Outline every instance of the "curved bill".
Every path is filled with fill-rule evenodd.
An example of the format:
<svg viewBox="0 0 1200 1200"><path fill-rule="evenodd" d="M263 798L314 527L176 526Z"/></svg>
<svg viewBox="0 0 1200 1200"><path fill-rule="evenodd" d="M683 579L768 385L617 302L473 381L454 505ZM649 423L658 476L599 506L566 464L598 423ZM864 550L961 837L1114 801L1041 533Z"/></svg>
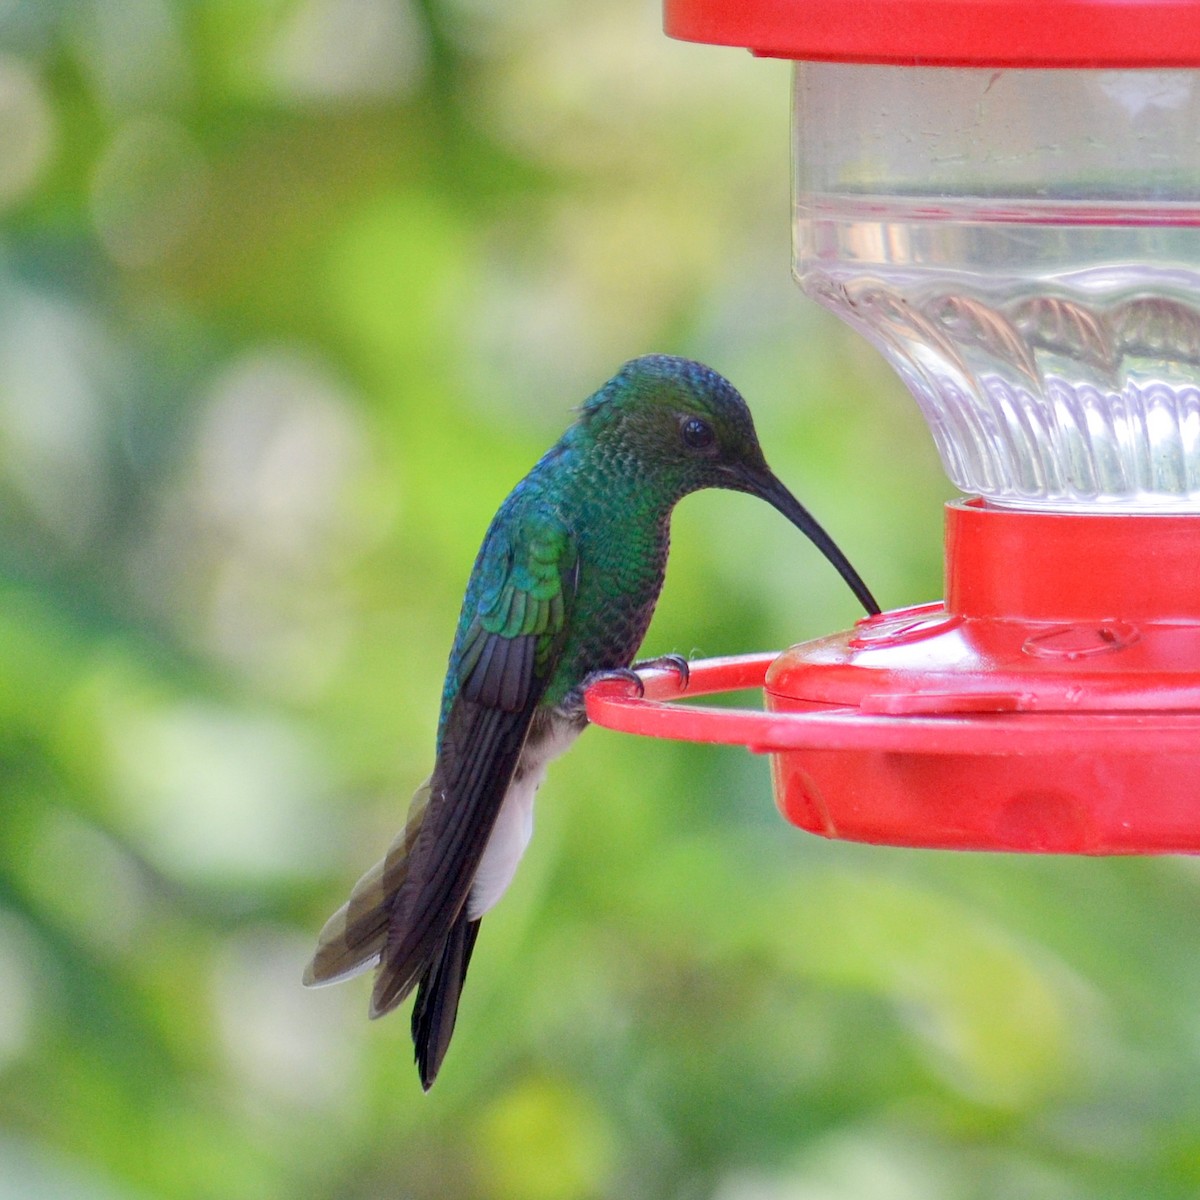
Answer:
<svg viewBox="0 0 1200 1200"><path fill-rule="evenodd" d="M882 610L855 569L833 540L776 476L769 471L764 475L746 473L745 480L746 489L769 503L810 539L837 571L869 614L877 614Z"/></svg>

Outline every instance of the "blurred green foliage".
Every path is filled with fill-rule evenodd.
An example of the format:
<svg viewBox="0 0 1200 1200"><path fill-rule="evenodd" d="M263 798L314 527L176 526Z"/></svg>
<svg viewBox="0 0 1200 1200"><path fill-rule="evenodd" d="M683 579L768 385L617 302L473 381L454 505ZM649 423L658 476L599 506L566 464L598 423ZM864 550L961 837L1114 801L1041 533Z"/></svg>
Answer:
<svg viewBox="0 0 1200 1200"><path fill-rule="evenodd" d="M773 811L765 762L734 750L651 743L594 730L551 772L527 863L480 940L454 1046L435 1092L419 1094L404 1017L368 1024L364 981L307 993L298 982L320 922L388 841L428 763L441 676L467 570L492 510L589 393L625 359L651 349L695 355L730 375L748 395L772 464L832 530L888 607L938 596L943 481L915 409L872 352L801 297L788 280L788 67L664 39L653 0L208 0L6 0L0 17L0 1198L503 1200L971 1200L1195 1197L1200 1191L1200 878L1190 860L1092 861L913 853L828 844L789 829ZM681 505L669 581L645 649L710 655L768 648L847 625L855 603L818 555L765 506L725 493Z"/></svg>

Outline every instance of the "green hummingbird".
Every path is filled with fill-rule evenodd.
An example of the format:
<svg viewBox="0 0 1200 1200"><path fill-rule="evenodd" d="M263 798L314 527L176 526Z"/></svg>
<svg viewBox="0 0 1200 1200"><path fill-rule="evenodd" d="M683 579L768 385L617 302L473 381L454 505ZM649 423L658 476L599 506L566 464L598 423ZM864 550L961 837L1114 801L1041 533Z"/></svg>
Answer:
<svg viewBox="0 0 1200 1200"><path fill-rule="evenodd" d="M577 420L510 493L492 520L475 561L455 634L442 696L433 773L414 795L405 826L380 862L360 879L347 902L327 921L303 981L309 986L341 980L377 964L370 1008L372 1018L390 1012L416 988L411 1030L423 1089L431 1088L447 1051L480 921L507 889L532 833L534 797L551 759L565 751L587 723L582 694L591 680L613 672L628 673L650 621L665 576L671 511L682 496L712 486L749 493L766 500L814 542L871 614L880 611L868 589L839 548L769 469L759 445L749 409L738 391L714 370L688 359L653 354L628 362L580 407Z"/></svg>

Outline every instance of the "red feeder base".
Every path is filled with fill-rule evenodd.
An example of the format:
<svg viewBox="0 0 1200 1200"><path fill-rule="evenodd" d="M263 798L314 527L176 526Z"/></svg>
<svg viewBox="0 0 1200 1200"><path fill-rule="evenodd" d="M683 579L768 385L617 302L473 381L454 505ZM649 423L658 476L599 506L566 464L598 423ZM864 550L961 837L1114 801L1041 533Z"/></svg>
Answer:
<svg viewBox="0 0 1200 1200"><path fill-rule="evenodd" d="M665 703L683 694L672 671L648 674L644 699L619 683L600 683L587 693L588 716L598 724L635 733L742 745L771 754L778 807L793 824L828 837L920 847L1101 854L1200 851L1200 517L1054 514L999 509L973 501L947 505L947 601L889 612L860 622L853 630L795 646L782 654L695 663L687 695L765 685L766 713Z"/></svg>

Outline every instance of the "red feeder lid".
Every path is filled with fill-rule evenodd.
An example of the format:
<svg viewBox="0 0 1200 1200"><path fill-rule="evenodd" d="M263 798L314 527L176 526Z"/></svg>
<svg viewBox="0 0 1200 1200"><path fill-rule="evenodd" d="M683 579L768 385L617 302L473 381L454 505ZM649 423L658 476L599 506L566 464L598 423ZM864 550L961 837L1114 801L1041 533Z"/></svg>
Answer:
<svg viewBox="0 0 1200 1200"><path fill-rule="evenodd" d="M1200 67L1200 4L1195 0L664 0L664 28L670 36L689 41L746 47L760 55L798 59L908 65L1036 67Z"/></svg>

